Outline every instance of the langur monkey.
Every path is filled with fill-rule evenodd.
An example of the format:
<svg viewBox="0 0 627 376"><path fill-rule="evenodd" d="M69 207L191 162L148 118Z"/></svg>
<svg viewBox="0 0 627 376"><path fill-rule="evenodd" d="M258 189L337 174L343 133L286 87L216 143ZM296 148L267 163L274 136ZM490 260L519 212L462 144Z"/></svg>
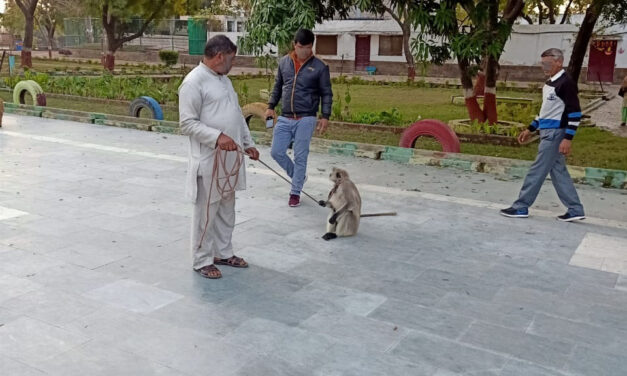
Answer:
<svg viewBox="0 0 627 376"><path fill-rule="evenodd" d="M334 186L330 192L327 201L320 201L319 204L333 209L329 216L327 226L327 232L322 238L325 240L330 240L339 237L352 236L356 234L359 228L361 212L361 198L358 189L350 179L347 171L334 167L329 176L330 180L334 182Z"/></svg>

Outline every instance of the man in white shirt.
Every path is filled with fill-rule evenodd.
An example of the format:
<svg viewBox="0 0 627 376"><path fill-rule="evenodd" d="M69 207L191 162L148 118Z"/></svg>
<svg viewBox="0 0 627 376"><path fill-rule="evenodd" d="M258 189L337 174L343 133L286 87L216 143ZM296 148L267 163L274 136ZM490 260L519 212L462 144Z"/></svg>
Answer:
<svg viewBox="0 0 627 376"><path fill-rule="evenodd" d="M203 61L187 75L179 88L179 112L181 133L189 136L190 142L186 190L186 195L194 204L192 219L191 242L193 261L193 269L206 278L215 279L221 278L221 273L216 264L242 268L249 266L244 259L234 256L231 240L235 222L235 192L231 191L223 196L216 189L218 183L223 186L226 179L236 190L246 189L245 168L243 163L234 176L227 176L223 168L218 168L218 172L214 171L214 160L218 148L225 154L225 165L227 170L235 166L241 156L237 148L244 150L252 159L257 160L259 156L240 108L237 95L234 90L231 81L226 76L232 67L237 48L226 36L218 35L207 41Z"/></svg>

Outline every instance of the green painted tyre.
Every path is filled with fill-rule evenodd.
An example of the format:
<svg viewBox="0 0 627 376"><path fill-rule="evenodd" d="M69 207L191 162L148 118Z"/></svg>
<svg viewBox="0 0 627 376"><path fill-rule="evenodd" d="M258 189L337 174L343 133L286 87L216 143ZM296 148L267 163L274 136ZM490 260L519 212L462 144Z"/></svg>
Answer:
<svg viewBox="0 0 627 376"><path fill-rule="evenodd" d="M33 101L32 105L42 106L46 106L46 98L42 88L38 83L32 80L25 80L17 83L14 89L13 94L13 102L17 104L26 104L26 94L29 93Z"/></svg>

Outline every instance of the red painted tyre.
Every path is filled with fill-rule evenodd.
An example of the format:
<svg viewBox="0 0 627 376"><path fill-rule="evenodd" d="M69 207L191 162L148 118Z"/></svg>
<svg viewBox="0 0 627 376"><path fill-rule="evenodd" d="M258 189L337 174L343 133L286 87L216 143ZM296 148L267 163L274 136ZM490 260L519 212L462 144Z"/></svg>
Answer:
<svg viewBox="0 0 627 376"><path fill-rule="evenodd" d="M433 119L424 119L413 124L404 131L401 137L399 147L414 148L418 138L422 136L430 136L436 139L440 144L444 152L460 153L460 143L458 138L454 131L445 123L441 121Z"/></svg>

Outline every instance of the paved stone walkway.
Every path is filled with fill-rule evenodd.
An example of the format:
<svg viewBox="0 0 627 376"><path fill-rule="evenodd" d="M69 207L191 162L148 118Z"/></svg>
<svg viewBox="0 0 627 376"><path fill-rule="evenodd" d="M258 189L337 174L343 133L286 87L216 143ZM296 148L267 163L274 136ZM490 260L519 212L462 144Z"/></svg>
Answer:
<svg viewBox="0 0 627 376"><path fill-rule="evenodd" d="M627 127L620 127L621 119L621 114L623 98L617 95L616 94L613 98L602 106L591 113L591 118L596 124L600 128L610 131L618 136L627 137ZM619 86L612 86L606 89L613 94L617 93Z"/></svg>
<svg viewBox="0 0 627 376"><path fill-rule="evenodd" d="M625 191L578 187L590 219L582 223L560 223L553 217L564 212L549 184L527 220L502 219L496 210L511 203L522 181L499 181L488 175L318 154L311 155L307 191L322 198L331 186L326 177L332 165L348 168L362 192L365 212L398 211L398 217L364 219L358 236L329 242L321 240L327 211L306 200L297 210L286 206L288 186L257 163L249 162L248 190L237 196L236 253L252 263L248 270L223 269L224 279L209 282L191 271L188 238L190 205L182 197L188 143L184 137L45 119L7 115L0 131L0 375L175 375L361 375L469 375L480 376L591 375L624 375L627 366L627 196ZM268 149L262 148L262 159L271 162Z"/></svg>

